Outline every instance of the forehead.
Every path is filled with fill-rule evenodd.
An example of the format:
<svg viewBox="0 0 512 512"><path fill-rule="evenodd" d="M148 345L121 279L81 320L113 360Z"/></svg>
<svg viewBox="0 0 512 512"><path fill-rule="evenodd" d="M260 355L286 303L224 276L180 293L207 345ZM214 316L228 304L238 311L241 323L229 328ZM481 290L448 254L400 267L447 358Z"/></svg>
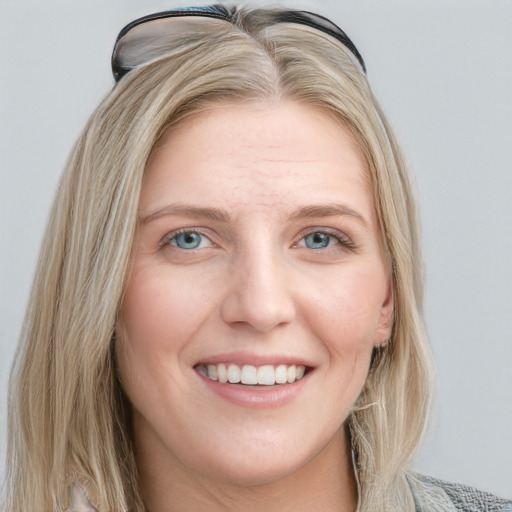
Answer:
<svg viewBox="0 0 512 512"><path fill-rule="evenodd" d="M147 167L141 198L141 210L175 200L211 200L234 206L260 206L265 208L308 200L314 195L318 201L329 202L339 201L340 195L344 198L363 199L369 204L368 172L366 162L353 135L344 125L318 108L290 101L282 101L277 103L217 104L206 110L195 114L166 133L155 147Z"/></svg>

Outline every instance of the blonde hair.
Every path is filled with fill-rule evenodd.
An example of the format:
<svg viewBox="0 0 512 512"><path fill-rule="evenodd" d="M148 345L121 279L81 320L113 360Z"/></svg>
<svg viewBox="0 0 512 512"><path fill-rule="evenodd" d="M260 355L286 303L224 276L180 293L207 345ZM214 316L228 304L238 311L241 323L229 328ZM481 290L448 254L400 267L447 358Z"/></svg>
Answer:
<svg viewBox="0 0 512 512"><path fill-rule="evenodd" d="M357 467L360 489L359 512L415 510L406 478L408 465L422 437L430 404L432 376L431 358L422 321L423 273L416 206L407 169L392 132L360 68L345 47L327 35L306 26L282 23L271 27L265 22L271 10L241 9L237 26L226 23L207 24L174 42L165 58L128 73L95 111L72 152L51 213L11 379L8 462L7 512L62 510L65 506L67 485L75 479L91 491L101 511L144 511L138 488L131 433L131 409L117 379L113 345L114 327L130 265L130 255L138 218L138 203L145 166L154 145L168 128L216 102L276 100L286 98L316 106L349 127L367 159L384 248L393 270L395 312L393 336L385 348L377 350L362 394L348 421Z"/></svg>

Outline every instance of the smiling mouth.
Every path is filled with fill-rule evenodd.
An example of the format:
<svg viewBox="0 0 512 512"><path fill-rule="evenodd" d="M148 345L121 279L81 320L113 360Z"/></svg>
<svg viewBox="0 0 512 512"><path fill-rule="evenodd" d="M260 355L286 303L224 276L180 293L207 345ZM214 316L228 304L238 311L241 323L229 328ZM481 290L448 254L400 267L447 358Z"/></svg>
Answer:
<svg viewBox="0 0 512 512"><path fill-rule="evenodd" d="M263 365L261 366L229 364L222 363L218 364L200 364L195 367L200 374L211 380L229 384L241 384L249 386L268 386L292 384L301 379L307 374L310 368L302 365Z"/></svg>

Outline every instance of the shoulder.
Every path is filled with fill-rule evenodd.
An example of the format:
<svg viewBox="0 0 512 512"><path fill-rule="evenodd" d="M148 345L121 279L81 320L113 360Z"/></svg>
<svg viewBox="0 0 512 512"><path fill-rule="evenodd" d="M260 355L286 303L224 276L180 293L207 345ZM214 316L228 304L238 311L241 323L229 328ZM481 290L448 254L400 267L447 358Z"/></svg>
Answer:
<svg viewBox="0 0 512 512"><path fill-rule="evenodd" d="M410 486L416 503L416 512L512 512L512 500L508 500L500 498L490 493L484 492L466 485L444 481L427 476L414 473L408 473L407 478Z"/></svg>

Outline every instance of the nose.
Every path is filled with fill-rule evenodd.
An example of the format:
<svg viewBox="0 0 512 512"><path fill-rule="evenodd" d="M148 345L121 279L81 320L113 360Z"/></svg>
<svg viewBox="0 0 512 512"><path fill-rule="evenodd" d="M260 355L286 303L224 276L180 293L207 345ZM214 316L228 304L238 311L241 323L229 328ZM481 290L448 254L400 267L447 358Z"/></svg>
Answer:
<svg viewBox="0 0 512 512"><path fill-rule="evenodd" d="M296 309L291 286L291 280L283 258L269 250L260 248L239 255L233 264L229 276L228 290L221 305L221 315L225 323L238 327L246 326L257 332L268 332L278 326L290 323L296 314Z"/></svg>

